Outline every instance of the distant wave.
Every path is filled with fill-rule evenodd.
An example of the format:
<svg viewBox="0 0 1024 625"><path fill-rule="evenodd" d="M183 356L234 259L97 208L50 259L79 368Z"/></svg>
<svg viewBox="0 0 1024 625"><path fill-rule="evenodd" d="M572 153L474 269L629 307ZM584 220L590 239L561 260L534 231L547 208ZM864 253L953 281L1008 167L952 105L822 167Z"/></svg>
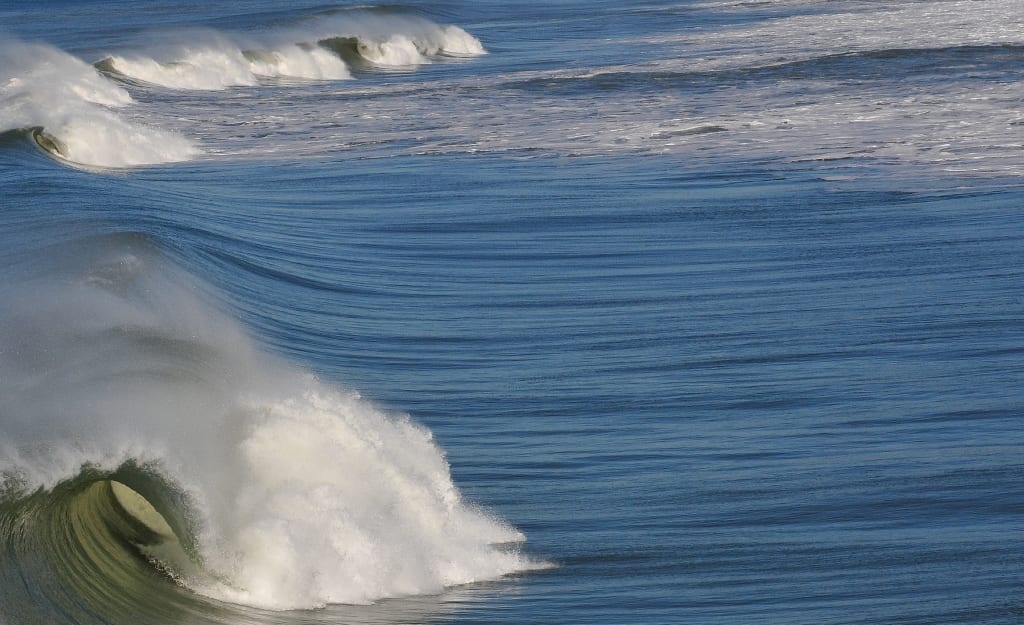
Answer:
<svg viewBox="0 0 1024 625"><path fill-rule="evenodd" d="M273 49L255 50L244 50L224 37L206 34L203 42L184 45L178 50L165 53L167 60L161 60L142 54L108 56L95 64L98 69L114 77L122 77L174 89L217 90L235 86L253 86L262 78L287 78L317 80L341 80L351 78L351 73L342 59L322 47L292 44Z"/></svg>
<svg viewBox="0 0 1024 625"><path fill-rule="evenodd" d="M327 13L304 20L298 25L269 32L258 37L237 35L208 30L173 33L152 50L111 55L96 63L97 67L109 74L175 89L216 90L236 86L251 86L266 78L321 80L340 80L353 77L350 67L414 67L443 56L474 56L486 53L480 41L457 26L438 24L421 17L368 9L354 9Z"/></svg>
<svg viewBox="0 0 1024 625"><path fill-rule="evenodd" d="M155 37L158 43L141 50L112 52L92 65L46 44L0 39L0 133L31 130L37 145L56 158L72 164L100 168L131 167L191 160L202 152L196 144L177 131L165 129L143 117L128 90L156 86L178 90L221 90L231 87L252 86L268 80L343 80L353 78L353 72L375 68L411 68L445 57L469 57L486 53L481 42L458 26L438 24L422 17L381 9L351 9L323 13L257 36L202 30L173 31Z"/></svg>
<svg viewBox="0 0 1024 625"><path fill-rule="evenodd" d="M125 167L187 160L199 152L192 142L176 133L152 127L127 118L122 111L132 105L133 99L126 90L103 77L93 67L70 55L48 45L9 40L0 42L0 132L36 128L39 145L55 156L77 164L102 167Z"/></svg>
<svg viewBox="0 0 1024 625"><path fill-rule="evenodd" d="M49 251L47 259L21 258L0 288L0 297L9 304L0 325L0 541L7 556L0 565L0 602L21 607L40 601L82 603L120 623L119 616L183 610L203 597L267 609L309 608L334 603L366 603L387 597L439 592L444 588L542 566L521 554L522 533L463 500L450 475L448 464L429 431L403 415L385 413L352 392L336 389L253 348L236 323L197 297L195 281L166 264L147 240L130 234L95 238Z"/></svg>

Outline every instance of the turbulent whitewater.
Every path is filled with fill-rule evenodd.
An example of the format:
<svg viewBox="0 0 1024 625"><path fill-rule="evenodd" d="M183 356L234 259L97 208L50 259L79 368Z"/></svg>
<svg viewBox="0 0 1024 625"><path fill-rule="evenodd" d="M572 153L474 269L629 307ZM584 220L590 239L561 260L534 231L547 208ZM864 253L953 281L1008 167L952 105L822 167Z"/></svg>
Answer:
<svg viewBox="0 0 1024 625"><path fill-rule="evenodd" d="M125 110L131 108L133 99L127 90L102 76L92 67L79 59L45 44L0 39L0 132L38 128L41 147L61 158L78 164L108 167L125 167L186 160L199 152L192 142L178 133L157 128L133 119Z"/></svg>
<svg viewBox="0 0 1024 625"><path fill-rule="evenodd" d="M442 26L421 17L379 10L358 9L329 12L303 21L297 25L256 36L245 36L207 30L174 33L164 42L145 51L111 55L96 64L105 71L147 83L175 89L218 90L234 86L251 86L266 78L318 80L340 80L353 77L349 66L412 67L426 63L437 56L476 56L485 52L480 41L456 25Z"/></svg>
<svg viewBox="0 0 1024 625"><path fill-rule="evenodd" d="M5 479L0 509L0 541L15 558L3 558L0 581L8 605L31 605L20 593L44 592L48 584L80 589L73 599L101 612L134 599L119 596L138 583L151 586L146 602L182 601L178 587L225 602L276 610L373 601L386 597L438 592L448 586L495 578L539 565L520 554L521 532L463 500L452 481L444 454L427 430L403 415L387 413L352 392L334 388L255 349L235 323L198 298L181 273L168 266L143 238L117 236L90 240L38 262L0 290L9 307L0 325L0 439L0 470ZM125 502L138 492L153 511ZM95 593L79 586L96 584Z"/></svg>

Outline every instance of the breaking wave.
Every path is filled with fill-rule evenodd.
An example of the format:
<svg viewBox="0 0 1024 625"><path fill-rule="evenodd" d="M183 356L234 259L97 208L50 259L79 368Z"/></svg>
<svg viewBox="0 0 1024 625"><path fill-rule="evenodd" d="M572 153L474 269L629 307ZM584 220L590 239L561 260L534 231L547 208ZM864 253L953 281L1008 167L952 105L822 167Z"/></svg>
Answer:
<svg viewBox="0 0 1024 625"><path fill-rule="evenodd" d="M153 86L176 90L215 91L276 81L335 81L353 78L353 72L385 68L412 68L445 57L468 57L486 53L480 41L456 25L441 25L420 16L383 9L364 8L325 12L287 26L251 35L203 30L176 31L152 36L153 43L140 50L110 53L91 65L50 45L0 39L0 133L28 132L47 153L67 163L96 168L118 168L188 161L201 153L195 142L175 130L165 129L149 115L137 104L128 89L150 91L147 100L163 101L151 91ZM164 106L164 115L181 116Z"/></svg>
<svg viewBox="0 0 1024 625"><path fill-rule="evenodd" d="M253 86L263 78L287 78L317 80L338 80L352 78L347 66L339 57L320 47L291 44L274 49L258 50L244 50L224 37L217 35L203 35L204 41L181 46L177 49L163 54L160 60L144 54L128 55L112 55L96 63L97 68L110 74L174 89L217 90L235 86Z"/></svg>
<svg viewBox="0 0 1024 625"><path fill-rule="evenodd" d="M35 136L39 145L55 156L76 164L100 167L129 167L187 160L199 152L192 142L177 133L161 129L130 119L125 112L134 102L128 91L107 79L85 62L48 45L9 40L0 42L0 132L36 129Z"/></svg>
<svg viewBox="0 0 1024 625"><path fill-rule="evenodd" d="M236 86L252 86L267 78L318 80L339 80L352 78L351 68L381 67L388 68L415 67L441 57L463 57L484 54L485 50L479 40L456 25L440 25L423 17L370 9L353 9L327 13L309 18L294 26L269 32L258 37L204 30L173 34L170 39L149 50L108 56L97 63L97 67L112 75L174 89L201 90L218 90Z"/></svg>
<svg viewBox="0 0 1024 625"><path fill-rule="evenodd" d="M115 235L86 240L14 267L0 294L10 305L0 324L0 540L7 556L0 563L0 604L27 610L39 603L79 606L112 622L137 622L154 610L165 616L208 601L273 610L375 602L381 598L436 593L445 588L543 566L520 553L524 536L505 522L463 500L432 433L403 414L393 414L256 349L233 320L202 300L191 277L170 267L146 239L133 235Z"/></svg>

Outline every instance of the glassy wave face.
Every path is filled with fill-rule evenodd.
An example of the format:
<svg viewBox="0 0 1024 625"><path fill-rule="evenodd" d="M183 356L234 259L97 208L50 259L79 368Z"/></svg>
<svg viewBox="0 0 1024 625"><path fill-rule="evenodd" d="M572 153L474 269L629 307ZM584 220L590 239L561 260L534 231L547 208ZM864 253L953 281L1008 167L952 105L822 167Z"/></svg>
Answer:
<svg viewBox="0 0 1024 625"><path fill-rule="evenodd" d="M3 613L17 623L46 622L45 613L74 604L74 613L95 614L100 622L136 622L144 615L187 610L217 602L275 610L318 607L331 603L368 603L386 597L422 594L541 566L519 554L524 535L491 515L463 502L431 433L402 415L387 413L350 392L333 388L254 349L234 322L201 301L187 277L168 267L144 237L121 235L85 240L36 260L17 282L7 281L0 290L7 304L0 328L0 414L4 415L0 462L3 479L0 521L5 556L0 567Z"/></svg>

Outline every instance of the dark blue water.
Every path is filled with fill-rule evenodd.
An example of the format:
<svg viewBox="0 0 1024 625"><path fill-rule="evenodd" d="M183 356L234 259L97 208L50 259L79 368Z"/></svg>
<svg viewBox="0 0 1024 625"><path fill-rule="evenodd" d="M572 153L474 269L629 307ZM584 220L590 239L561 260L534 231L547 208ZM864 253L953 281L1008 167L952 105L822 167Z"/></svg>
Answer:
<svg viewBox="0 0 1024 625"><path fill-rule="evenodd" d="M524 557L555 565L394 602L385 591L368 607L331 606L308 612L189 613L166 622L751 623L1021 623L1024 576L1024 188L1021 184L1021 16L1013 1L862 3L855 2L419 3L382 12L459 26L482 42L487 55L434 56L420 66L353 66L353 79L315 80L257 76L254 84L195 90L112 76L135 101L113 112L142 129L172 133L198 149L173 161L112 169L102 160L68 165L12 129L0 139L0 254L9 268L4 280L1 429L8 472L32 452L19 406L30 398L21 320L25 299L87 327L103 307L75 309L78 296L35 287L64 281L98 254L137 256L170 273L183 294L152 306L172 336L219 348L220 316L257 346L336 389L353 389L388 412L406 414L433 433L462 496L525 533ZM0 25L20 41L38 40L91 63L113 54L150 54L147 32L186 39L199 26L249 44L329 8L269 2L213 5L91 2L0 8ZM27 124L55 134L86 108ZM57 386L54 412L74 412L78 394ZM22 106L0 76L0 118ZM32 361L32 375L61 379L41 357ZM0 607L0 623L16 625L18 609ZM147 431L130 419L105 428ZM77 622L56 609L48 622Z"/></svg>

